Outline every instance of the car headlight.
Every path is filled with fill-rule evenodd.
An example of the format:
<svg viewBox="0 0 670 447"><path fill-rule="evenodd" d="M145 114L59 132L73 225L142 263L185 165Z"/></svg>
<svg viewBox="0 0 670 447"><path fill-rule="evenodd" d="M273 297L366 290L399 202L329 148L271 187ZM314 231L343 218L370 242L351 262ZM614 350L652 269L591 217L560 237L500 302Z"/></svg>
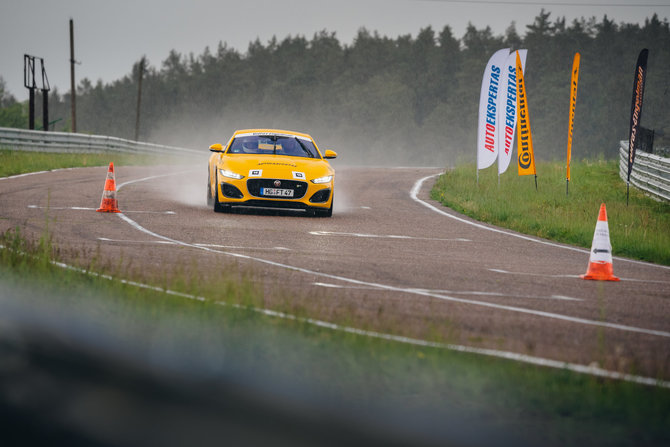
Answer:
<svg viewBox="0 0 670 447"><path fill-rule="evenodd" d="M235 179L239 180L244 178L244 176L229 170L223 169L219 169L219 173L224 177Z"/></svg>
<svg viewBox="0 0 670 447"><path fill-rule="evenodd" d="M333 176L332 175L329 175L322 177L311 180L313 183L317 184L321 184L328 183L332 180Z"/></svg>

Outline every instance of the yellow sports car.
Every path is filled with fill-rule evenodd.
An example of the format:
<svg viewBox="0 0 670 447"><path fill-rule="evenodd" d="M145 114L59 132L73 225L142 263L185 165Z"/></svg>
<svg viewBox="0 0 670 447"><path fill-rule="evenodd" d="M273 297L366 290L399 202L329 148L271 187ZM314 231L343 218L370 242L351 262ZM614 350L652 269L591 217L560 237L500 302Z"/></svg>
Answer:
<svg viewBox="0 0 670 447"><path fill-rule="evenodd" d="M226 145L214 144L209 148L212 153L209 159L207 194L207 203L217 212L228 212L233 207L255 207L305 210L308 215L328 217L332 216L333 204L334 170L326 159L335 159L337 155L334 151L327 150L322 154L310 135L291 131L268 129L237 130Z"/></svg>

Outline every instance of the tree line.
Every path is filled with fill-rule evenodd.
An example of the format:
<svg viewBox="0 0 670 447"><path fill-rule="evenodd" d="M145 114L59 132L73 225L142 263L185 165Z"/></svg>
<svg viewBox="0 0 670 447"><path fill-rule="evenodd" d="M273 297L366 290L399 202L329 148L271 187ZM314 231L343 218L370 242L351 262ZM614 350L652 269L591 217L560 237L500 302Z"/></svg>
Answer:
<svg viewBox="0 0 670 447"><path fill-rule="evenodd" d="M414 35L402 35L392 39L361 28L350 45L342 45L334 32L322 31L308 39L302 35L251 42L244 54L220 42L215 51L205 48L201 55L183 55L173 51L157 66L149 65L143 74L140 140L205 150L213 142L226 142L233 129L255 127L287 128L313 134L320 146L341 152L342 163L402 164L444 166L475 159L478 106L482 75L489 57L499 48L529 49L525 76L536 160L564 159L567 140L570 77L574 52L582 53L572 151L574 158L617 157L617 141L628 138L633 72L639 50L649 48L648 74L641 125L657 131L657 142L670 130L669 84L670 74L670 28L667 20L653 16L642 25L615 22L606 18L583 18L566 25L565 18L551 18L551 13L542 10L521 36L512 22L503 35L494 35L489 26L480 30L469 24L463 37L457 39L448 25L438 32L427 26ZM138 60L128 75L109 84L82 79L77 86L77 131L134 139L140 64ZM27 127L26 108L7 96L0 81L0 126ZM70 95L53 90L50 96L50 116L64 119L55 124L56 130L69 131Z"/></svg>

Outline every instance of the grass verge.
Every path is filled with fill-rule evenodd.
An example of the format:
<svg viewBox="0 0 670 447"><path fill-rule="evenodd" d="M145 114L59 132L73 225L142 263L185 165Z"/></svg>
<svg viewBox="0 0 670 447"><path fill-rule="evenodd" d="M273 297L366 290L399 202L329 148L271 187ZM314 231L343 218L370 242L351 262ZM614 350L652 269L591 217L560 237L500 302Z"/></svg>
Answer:
<svg viewBox="0 0 670 447"><path fill-rule="evenodd" d="M503 174L498 185L497 171L493 169L479 171L479 184L475 183L475 165L460 166L439 177L431 192L431 197L454 210L478 220L524 233L565 243L590 248L601 202L606 204L611 243L615 255L623 256L670 266L670 204L655 201L631 187L629 205L626 204L626 185L618 176L618 161L584 161L572 162L569 194L566 194L565 165L560 163L541 163L537 165L538 179L538 188L536 192L532 176L521 177L511 173Z"/></svg>
<svg viewBox="0 0 670 447"><path fill-rule="evenodd" d="M21 151L17 151L0 148L0 177L4 177L26 173L65 168L101 166L106 166L111 162L118 166L127 165L146 165L154 163L158 157L154 155L111 153L56 153ZM176 156L159 157L162 164L178 163Z"/></svg>
<svg viewBox="0 0 670 447"><path fill-rule="evenodd" d="M330 330L302 321L267 317L251 309L263 301L262 288L232 265L217 270L228 273L204 282L190 277L188 268L166 277L164 287L188 294L203 295L204 301L187 299L156 290L54 266L60 254L47 235L35 242L28 241L16 230L2 235L0 254L0 303L13 299L12 290L26 290L20 304L40 313L94 329L87 343L113 338L121 349L138 351L147 363L156 358L167 359L172 371L205 376L210 383L241 376L290 395L316 396L320 405L341 409L342 415L359 413L393 415L418 430L433 430L435 437L445 440L464 439L473 445L507 444L522 445L660 445L670 443L670 390L638 385L440 349L425 348Z"/></svg>

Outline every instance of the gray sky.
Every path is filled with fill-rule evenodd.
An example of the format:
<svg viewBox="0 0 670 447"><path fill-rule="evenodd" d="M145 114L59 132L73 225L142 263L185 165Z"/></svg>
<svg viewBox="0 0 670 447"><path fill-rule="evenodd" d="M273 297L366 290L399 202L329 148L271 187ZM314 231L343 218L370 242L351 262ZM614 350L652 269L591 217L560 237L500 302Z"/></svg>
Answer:
<svg viewBox="0 0 670 447"><path fill-rule="evenodd" d="M159 67L172 48L183 54L201 54L208 45L214 51L221 40L244 54L249 42L258 38L265 43L275 34L279 40L289 35L302 35L309 39L320 30L334 31L342 44L350 44L360 27L391 37L406 34L416 35L419 30L429 25L438 32L448 23L458 39L462 37L469 22L481 29L488 25L496 35L501 35L512 21L516 21L517 30L521 36L542 8L552 13L551 19L564 16L569 24L575 18L595 16L599 21L605 14L616 22L642 23L656 11L661 19L670 17L670 0L556 0L544 2L529 0L456 1L448 0L239 0L0 0L0 75L5 81L10 92L19 100L27 99L28 91L23 85L23 54L43 57L52 89L56 86L61 94L69 90L70 81L69 60L69 18L74 19L75 37L76 78L78 83L84 76L95 83L99 79L108 83L130 73L133 64L145 54L152 66Z"/></svg>

